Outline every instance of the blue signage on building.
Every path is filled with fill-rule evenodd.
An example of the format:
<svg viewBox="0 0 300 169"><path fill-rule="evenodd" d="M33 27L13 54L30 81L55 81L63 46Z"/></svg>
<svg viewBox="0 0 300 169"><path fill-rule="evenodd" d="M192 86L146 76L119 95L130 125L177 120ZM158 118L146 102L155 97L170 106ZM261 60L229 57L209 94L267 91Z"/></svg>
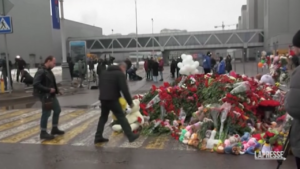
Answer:
<svg viewBox="0 0 300 169"><path fill-rule="evenodd" d="M59 0L51 0L51 5L52 17L52 21L53 29L60 29L60 19L59 4Z"/></svg>

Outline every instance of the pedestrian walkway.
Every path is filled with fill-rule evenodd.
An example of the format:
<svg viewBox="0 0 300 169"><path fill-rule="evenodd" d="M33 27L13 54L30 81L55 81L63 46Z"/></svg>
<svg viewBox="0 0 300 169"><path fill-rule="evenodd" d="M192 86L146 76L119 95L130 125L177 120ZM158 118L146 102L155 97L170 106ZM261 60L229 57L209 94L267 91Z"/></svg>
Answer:
<svg viewBox="0 0 300 169"><path fill-rule="evenodd" d="M63 136L57 136L54 140L48 141L40 141L39 136L40 129L39 126L41 113L41 109L19 109L15 110L0 110L0 143L31 144L61 145L84 146L93 146L94 136L98 120L100 113L100 109L63 109L60 118L60 129L65 130L66 134ZM167 135L156 137L151 137L141 136L138 140L133 143L129 143L123 133L117 133L112 131L111 127L107 124L103 135L111 140L108 143L98 144L97 147L112 148L125 148L148 149L158 149L181 150L194 151L196 150L186 145L182 145L177 141ZM49 130L51 126L51 119L49 119Z"/></svg>

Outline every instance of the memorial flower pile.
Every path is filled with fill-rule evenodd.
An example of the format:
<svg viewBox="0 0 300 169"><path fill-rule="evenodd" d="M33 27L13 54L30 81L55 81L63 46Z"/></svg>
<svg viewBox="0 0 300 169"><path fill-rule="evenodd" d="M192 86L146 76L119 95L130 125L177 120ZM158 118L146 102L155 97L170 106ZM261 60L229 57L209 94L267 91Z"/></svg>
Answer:
<svg viewBox="0 0 300 169"><path fill-rule="evenodd" d="M277 86L272 86L261 84L254 78L234 74L224 75L198 74L180 77L172 84L165 82L161 87L152 86L151 90L144 95L138 95L134 97L141 100L140 108L143 115L148 117L149 122L144 125L142 130L142 134L149 135L169 134L176 139L185 144L193 146L202 150L214 151L219 153L236 154L251 154L259 150L263 152L274 150L279 151L282 149L282 144L284 137L287 133L288 128L286 124L290 123L290 118L286 113L282 105L284 94Z"/></svg>

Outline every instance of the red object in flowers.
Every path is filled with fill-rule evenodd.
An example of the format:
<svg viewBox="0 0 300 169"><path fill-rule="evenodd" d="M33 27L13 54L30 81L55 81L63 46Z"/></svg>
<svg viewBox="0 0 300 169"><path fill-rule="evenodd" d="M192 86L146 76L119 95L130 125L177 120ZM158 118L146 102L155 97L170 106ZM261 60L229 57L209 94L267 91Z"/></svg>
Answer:
<svg viewBox="0 0 300 169"><path fill-rule="evenodd" d="M254 134L253 133L252 138L255 138L257 140L261 140L262 139L261 134Z"/></svg>
<svg viewBox="0 0 300 169"><path fill-rule="evenodd" d="M268 131L267 130L264 136L264 138L268 138L267 137L271 138L275 136L275 134Z"/></svg>
<svg viewBox="0 0 300 169"><path fill-rule="evenodd" d="M271 100L264 100L259 103L260 106L269 107L275 107L280 106L280 102L279 101Z"/></svg>
<svg viewBox="0 0 300 169"><path fill-rule="evenodd" d="M139 123L142 123L142 120L139 116L137 120Z"/></svg>

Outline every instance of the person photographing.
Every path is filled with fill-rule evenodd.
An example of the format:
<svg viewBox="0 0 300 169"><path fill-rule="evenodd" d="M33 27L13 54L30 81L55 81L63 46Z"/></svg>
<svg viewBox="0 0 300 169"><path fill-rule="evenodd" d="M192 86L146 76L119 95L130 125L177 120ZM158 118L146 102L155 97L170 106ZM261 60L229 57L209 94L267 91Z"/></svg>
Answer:
<svg viewBox="0 0 300 169"><path fill-rule="evenodd" d="M106 71L101 74L99 82L99 86L100 94L99 99L101 103L101 115L98 124L94 142L95 144L109 141L108 139L103 137L104 127L108 119L110 111L115 115L129 141L132 142L136 140L139 136L139 134L134 134L126 118L121 106L119 102L119 97L120 99L122 91L123 96L126 100L129 106L134 107L131 95L130 95L125 74L127 69L127 66L125 62L123 62L118 65L113 65L108 67Z"/></svg>

